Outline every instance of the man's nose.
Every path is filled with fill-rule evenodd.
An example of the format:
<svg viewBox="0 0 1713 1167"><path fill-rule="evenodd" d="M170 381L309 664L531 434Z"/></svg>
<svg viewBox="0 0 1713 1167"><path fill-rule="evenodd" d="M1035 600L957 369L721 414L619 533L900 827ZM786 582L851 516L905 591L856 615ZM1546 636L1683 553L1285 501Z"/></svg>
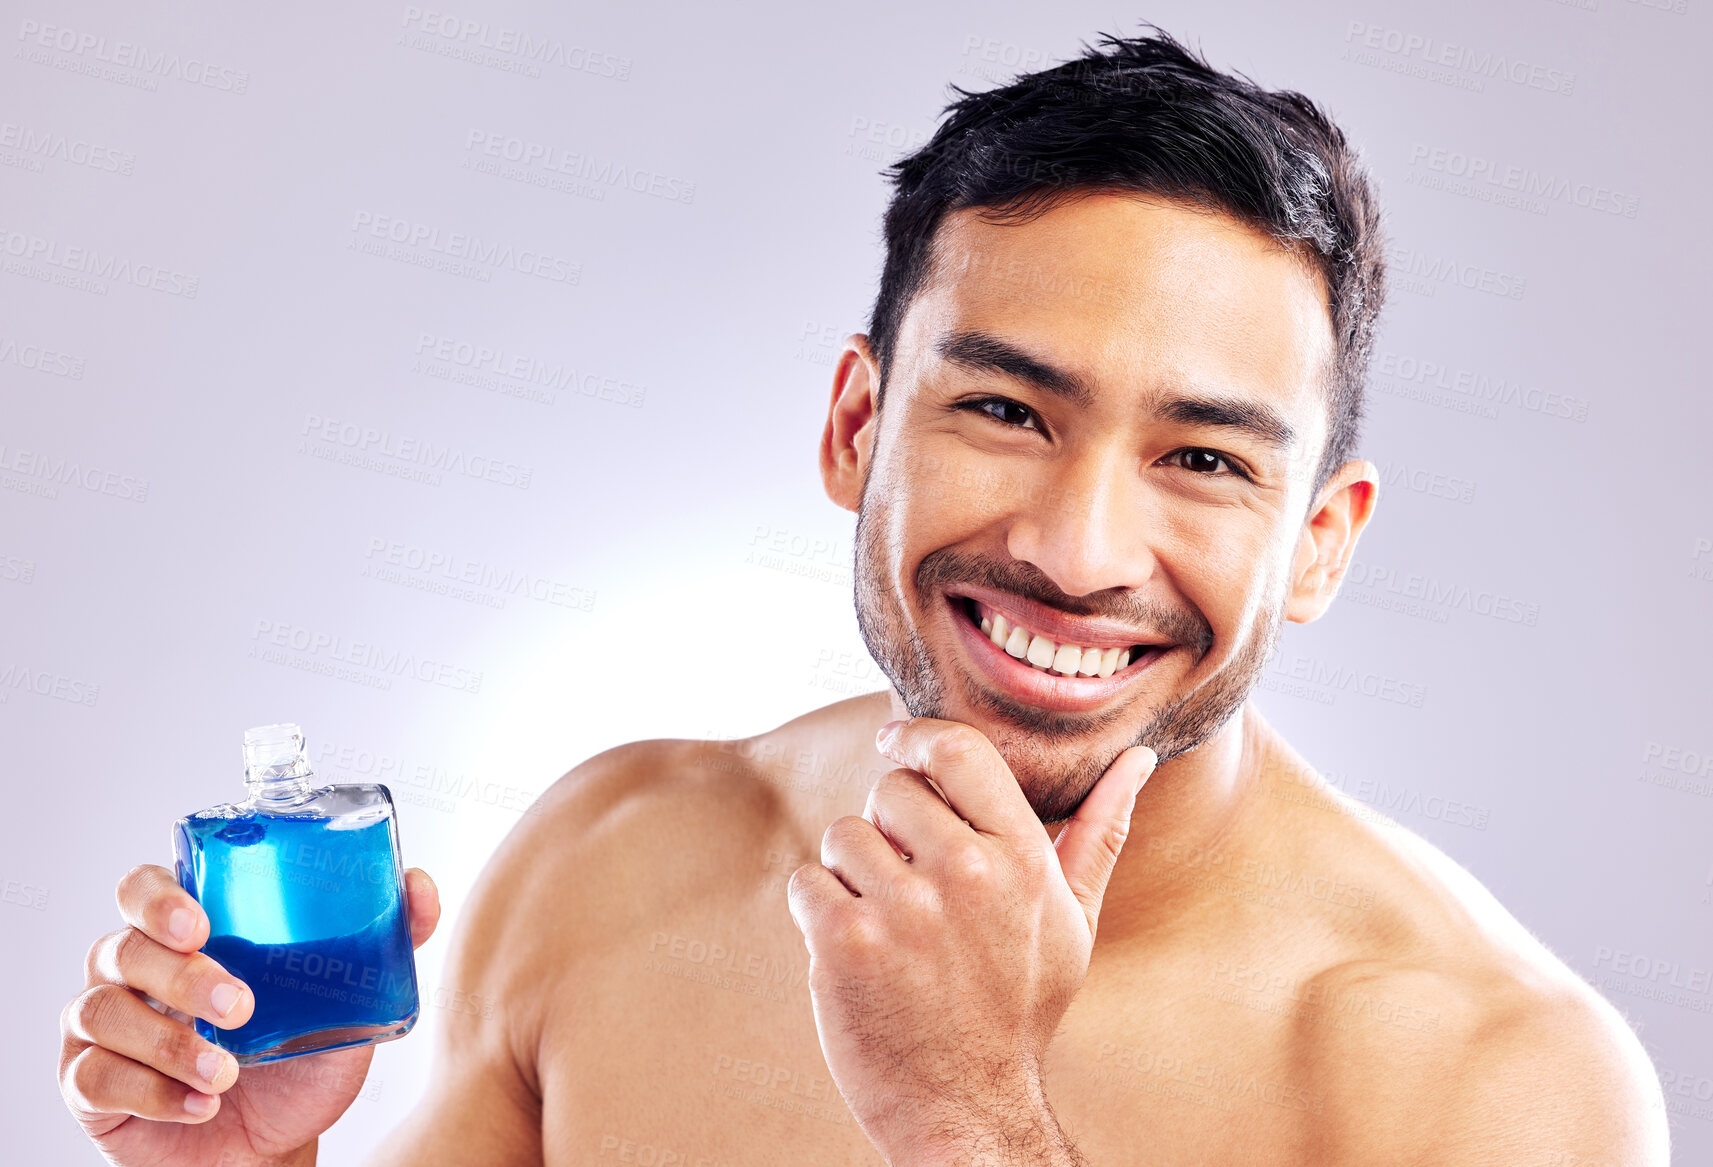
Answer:
<svg viewBox="0 0 1713 1167"><path fill-rule="evenodd" d="M1080 596L1114 588L1141 588L1157 567L1148 534L1156 529L1142 484L1136 456L1115 452L1067 461L1053 478L1052 487L1020 507L1007 530L1008 553L1039 568L1066 594Z"/></svg>

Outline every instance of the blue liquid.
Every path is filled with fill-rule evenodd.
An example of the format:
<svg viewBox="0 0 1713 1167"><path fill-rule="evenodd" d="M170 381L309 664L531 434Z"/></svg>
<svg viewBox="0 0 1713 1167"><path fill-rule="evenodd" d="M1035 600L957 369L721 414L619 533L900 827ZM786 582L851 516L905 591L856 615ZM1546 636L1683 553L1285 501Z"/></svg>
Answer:
<svg viewBox="0 0 1713 1167"><path fill-rule="evenodd" d="M199 1019L194 1024L199 1035L251 1063L400 1036L414 1024L418 1011L418 995L391 816L354 829L334 829L327 817L248 814L238 817L195 816L181 821L174 835L178 879L210 916L211 933L203 951L249 985L257 1001L252 1019L237 1029L219 1029Z"/></svg>

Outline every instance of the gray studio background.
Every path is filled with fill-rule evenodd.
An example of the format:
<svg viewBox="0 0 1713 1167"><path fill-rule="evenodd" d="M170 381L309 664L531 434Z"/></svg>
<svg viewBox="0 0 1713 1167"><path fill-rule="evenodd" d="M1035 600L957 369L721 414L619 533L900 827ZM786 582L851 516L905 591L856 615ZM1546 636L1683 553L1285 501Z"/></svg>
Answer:
<svg viewBox="0 0 1713 1167"><path fill-rule="evenodd" d="M822 496L814 456L839 338L863 325L878 268L883 164L927 138L951 81L976 88L1075 53L1081 39L1149 17L1267 85L1299 88L1325 104L1362 147L1384 193L1396 264L1365 441L1387 484L1343 600L1319 626L1289 629L1257 702L1331 779L1444 848L1632 1019L1665 1078L1680 1162L1713 1158L1713 726L1708 723L1713 541L1705 364L1707 0L1463 3L938 3L571 6L537 3L245 6L22 2L0 21L0 623L0 934L7 1162L92 1165L54 1085L58 1011L80 985L83 950L114 923L113 884L135 862L167 860L173 818L240 793L239 738L249 724L299 720L327 779L388 781L400 798L405 855L441 881L448 929L423 952L424 1032L379 1050L370 1086L323 1143L326 1163L354 1163L409 1109L425 1078L446 937L484 860L535 795L588 754L637 737L746 735L883 682L858 640L850 597L851 518Z"/></svg>

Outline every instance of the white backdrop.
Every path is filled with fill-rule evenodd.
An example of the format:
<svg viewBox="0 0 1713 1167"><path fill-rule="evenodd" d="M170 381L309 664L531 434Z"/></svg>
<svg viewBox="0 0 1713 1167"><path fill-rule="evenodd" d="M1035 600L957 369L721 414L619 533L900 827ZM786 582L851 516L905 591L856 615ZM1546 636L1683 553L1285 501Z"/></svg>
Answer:
<svg viewBox="0 0 1713 1167"><path fill-rule="evenodd" d="M7 813L0 828L4 1118L10 1163L94 1164L55 1091L56 1022L92 938L115 925L113 884L135 862L167 860L172 819L240 792L239 737L253 723L301 721L325 778L388 781L400 798L406 858L436 874L454 918L479 867L533 796L590 753L633 738L748 734L883 681L857 638L850 597L851 517L822 497L813 459L839 337L863 325L879 264L880 168L930 133L951 81L978 88L1075 53L1080 41L1146 16L1266 85L1299 88L1326 105L1362 147L1384 193L1396 264L1364 445L1387 482L1344 600L1321 625L1289 631L1257 702L1338 783L1444 847L1632 1018L1665 1077L1681 1163L1713 1157L1713 725L1709 725L1713 534L1705 333L1707 0L1517 0L1449 3L924 3L575 6L538 3L221 5L20 0L0 28L0 727ZM410 1106L425 1077L426 1033L378 1051L372 1086L324 1143L326 1163L356 1162ZM432 1001L445 940L420 956Z"/></svg>

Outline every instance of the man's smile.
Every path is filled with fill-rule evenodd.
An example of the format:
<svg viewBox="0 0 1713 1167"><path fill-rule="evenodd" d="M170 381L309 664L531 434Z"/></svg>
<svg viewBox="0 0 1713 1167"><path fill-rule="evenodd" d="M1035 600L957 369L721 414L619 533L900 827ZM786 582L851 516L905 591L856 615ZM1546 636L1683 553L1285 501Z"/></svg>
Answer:
<svg viewBox="0 0 1713 1167"><path fill-rule="evenodd" d="M1047 709L1065 712L1089 711L1106 703L1174 646L1172 642L1111 623L1065 614L1024 599L962 582L947 589L944 596L960 641L980 673L993 685L1015 699Z"/></svg>

